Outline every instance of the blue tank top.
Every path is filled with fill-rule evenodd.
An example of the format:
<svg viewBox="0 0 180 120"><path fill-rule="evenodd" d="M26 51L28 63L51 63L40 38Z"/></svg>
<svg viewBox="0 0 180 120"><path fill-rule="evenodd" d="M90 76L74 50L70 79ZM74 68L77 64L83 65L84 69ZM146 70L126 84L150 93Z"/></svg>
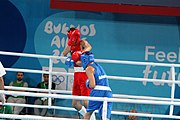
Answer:
<svg viewBox="0 0 180 120"><path fill-rule="evenodd" d="M106 74L104 70L98 63L95 62L92 64L89 65L92 66L95 70L94 76L95 78L96 85L103 86L109 86L109 82L106 76Z"/></svg>

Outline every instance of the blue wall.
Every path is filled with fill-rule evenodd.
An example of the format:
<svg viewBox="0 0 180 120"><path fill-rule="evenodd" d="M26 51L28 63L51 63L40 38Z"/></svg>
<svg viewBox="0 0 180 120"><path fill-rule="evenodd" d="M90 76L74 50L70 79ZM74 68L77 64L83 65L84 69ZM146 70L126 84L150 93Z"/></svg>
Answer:
<svg viewBox="0 0 180 120"><path fill-rule="evenodd" d="M17 52L38 54L55 55L61 55L63 49L67 41L66 33L70 26L74 26L79 28L81 32L81 38L87 40L93 47L92 51L97 59L112 59L121 60L140 61L166 63L180 63L180 18L178 17L157 16L143 15L135 15L111 13L97 12L73 11L67 11L50 9L50 1L48 0L1 0L0 3L0 23L1 27L0 32L0 50L3 51ZM155 81L153 83L139 82L125 81L109 80L114 94L148 95L153 96L170 97L170 85L166 84L160 84ZM169 79L169 68L153 66L120 65L108 64L101 63L108 75L124 76L148 78ZM48 60L20 57L1 56L0 59L3 63L5 67L35 69L41 69L48 66ZM114 106L114 110L124 110L124 108L131 109L131 106L137 106L136 108L140 111L159 113L168 113L168 106L140 105L118 104ZM28 82L30 87L35 87L41 80L41 74L34 74L26 73L25 76L26 76L25 80ZM9 71L5 77L5 83L6 85L15 79L15 73ZM54 60L53 66L56 68L62 68L66 71L70 70L59 60ZM65 105L67 101L61 100L56 104ZM179 99L179 86L177 85L177 90L175 96ZM179 69L176 69L177 74L176 79L180 80ZM62 113L57 111L57 115ZM177 107L176 114L179 110ZM70 107L72 105L68 102Z"/></svg>

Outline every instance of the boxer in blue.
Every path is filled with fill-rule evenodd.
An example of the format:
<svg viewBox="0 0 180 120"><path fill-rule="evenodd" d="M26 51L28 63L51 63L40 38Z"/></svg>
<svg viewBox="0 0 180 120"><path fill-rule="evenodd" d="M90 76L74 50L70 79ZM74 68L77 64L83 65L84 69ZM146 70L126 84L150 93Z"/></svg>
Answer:
<svg viewBox="0 0 180 120"><path fill-rule="evenodd" d="M77 54L77 57L80 57L81 63L86 72L87 76L88 76L88 80L86 82L86 87L90 88L91 89L90 96L95 97L105 97L112 98L112 92L110 87L109 86L109 82L106 76L106 74L104 70L98 63L94 62L94 55L90 52L85 52L81 54ZM92 114L95 110L99 110L99 114L101 117L102 119L102 115L103 101L94 101L90 100L87 108L87 112L83 118L89 120ZM111 115L112 107L112 102L108 102L107 107L107 116L106 120L109 120Z"/></svg>

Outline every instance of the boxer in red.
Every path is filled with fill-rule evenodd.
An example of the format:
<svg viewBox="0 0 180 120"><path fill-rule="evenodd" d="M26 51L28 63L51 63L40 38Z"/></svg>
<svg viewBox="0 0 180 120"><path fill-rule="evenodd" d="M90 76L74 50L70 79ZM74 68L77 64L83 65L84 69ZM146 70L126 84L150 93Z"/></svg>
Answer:
<svg viewBox="0 0 180 120"><path fill-rule="evenodd" d="M77 59L77 61L75 61L75 62L73 61L74 60L76 59L76 51L82 52L81 53L85 52L85 51L90 51L92 48L91 45L86 40L82 40L80 39L80 31L77 28L70 28L70 30L68 31L67 36L68 36L68 44L63 51L63 55L66 56L70 52L72 56L67 58L65 63L68 67L74 66L74 70L75 72L74 72L74 83L73 82L72 95L76 95L76 96L89 96L90 95L90 89L86 88L86 80L87 80L87 76L82 66L82 67L78 63L77 61L79 61L80 62L80 60ZM80 100L74 100L72 101L72 105L80 114L84 116L86 112L86 109L88 105L88 101L87 100L82 100L82 104L80 103ZM95 116L93 116L91 120L95 120ZM71 57L73 57L73 60L71 60ZM77 64L74 63L77 62Z"/></svg>

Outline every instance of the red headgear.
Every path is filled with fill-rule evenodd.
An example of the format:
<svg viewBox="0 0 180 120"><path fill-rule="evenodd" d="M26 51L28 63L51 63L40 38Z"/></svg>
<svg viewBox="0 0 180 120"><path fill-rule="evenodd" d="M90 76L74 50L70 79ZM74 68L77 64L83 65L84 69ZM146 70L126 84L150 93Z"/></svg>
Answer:
<svg viewBox="0 0 180 120"><path fill-rule="evenodd" d="M71 30L69 31L67 35L68 35L68 39L70 39L68 41L68 45L71 46L78 44L80 41L80 31L77 29L73 30L74 31Z"/></svg>
<svg viewBox="0 0 180 120"><path fill-rule="evenodd" d="M73 61L76 62L80 60L80 57L82 53L82 51L76 51L71 55L73 56L71 56Z"/></svg>

